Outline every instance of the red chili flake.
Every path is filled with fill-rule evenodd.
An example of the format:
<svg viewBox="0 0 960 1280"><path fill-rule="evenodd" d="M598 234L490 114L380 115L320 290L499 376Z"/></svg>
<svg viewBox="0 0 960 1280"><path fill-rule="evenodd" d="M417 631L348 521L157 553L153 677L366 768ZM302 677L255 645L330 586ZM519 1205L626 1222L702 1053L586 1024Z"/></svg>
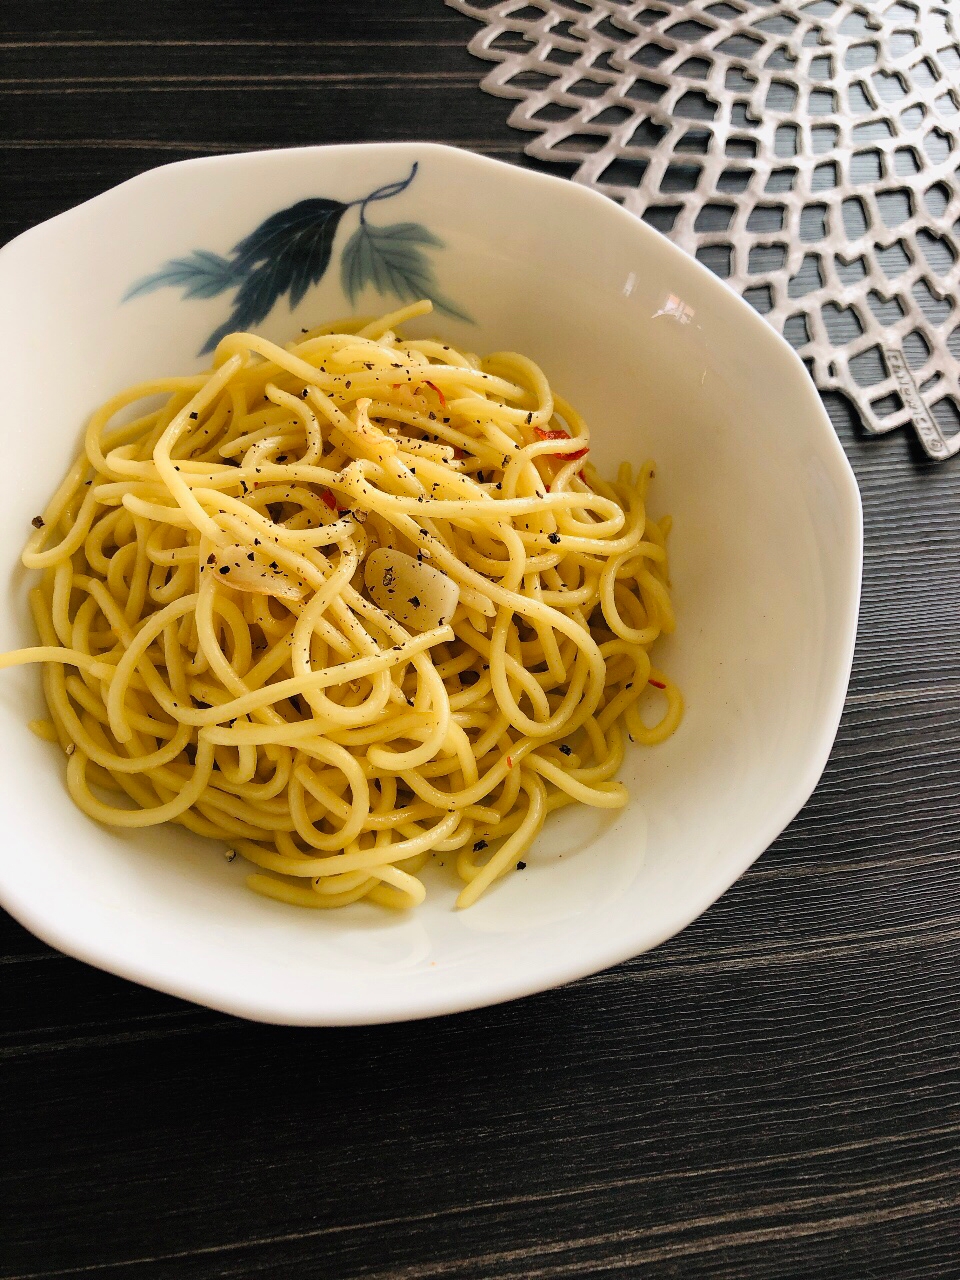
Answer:
<svg viewBox="0 0 960 1280"><path fill-rule="evenodd" d="M321 492L320 496L323 502L332 510L337 510L337 503L333 494L328 490L324 489Z"/></svg>
<svg viewBox="0 0 960 1280"><path fill-rule="evenodd" d="M536 426L533 433L541 440L568 440L572 437L560 430L547 430ZM589 451L589 447L571 452L559 452L546 455L560 458L565 461L582 459Z"/></svg>
<svg viewBox="0 0 960 1280"><path fill-rule="evenodd" d="M650 678L647 683L656 688L661 689L666 689L666 684L655 679Z"/></svg>
<svg viewBox="0 0 960 1280"><path fill-rule="evenodd" d="M425 380L425 384L433 389L437 395L443 408L447 408L447 402L444 393L432 382L428 380Z"/></svg>
<svg viewBox="0 0 960 1280"><path fill-rule="evenodd" d="M512 756L509 755L506 757L507 761L508 768L513 769L513 763Z"/></svg>

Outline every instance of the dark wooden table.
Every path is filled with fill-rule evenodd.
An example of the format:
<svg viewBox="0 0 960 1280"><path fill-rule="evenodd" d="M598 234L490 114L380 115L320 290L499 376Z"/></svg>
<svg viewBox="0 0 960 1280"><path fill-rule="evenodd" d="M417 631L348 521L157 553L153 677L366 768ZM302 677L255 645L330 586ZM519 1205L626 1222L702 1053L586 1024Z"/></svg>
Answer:
<svg viewBox="0 0 960 1280"><path fill-rule="evenodd" d="M960 1277L960 975L960 462L931 466L905 432L867 440L838 399L828 406L863 489L867 550L860 640L846 713L829 767L810 804L746 877L693 927L657 952L570 987L496 1009L418 1024L347 1030L288 1030L249 1025L134 986L52 953L8 919L0 928L2 1121L8 1144L0 1172L0 1278L87 1276L465 1280L559 1277ZM395 139L441 140L522 164L523 136L505 126L508 104L478 90L484 67L465 51L475 26L434 0L281 0L278 4L35 0L2 6L1 142L3 239L148 167L192 155L293 144Z"/></svg>

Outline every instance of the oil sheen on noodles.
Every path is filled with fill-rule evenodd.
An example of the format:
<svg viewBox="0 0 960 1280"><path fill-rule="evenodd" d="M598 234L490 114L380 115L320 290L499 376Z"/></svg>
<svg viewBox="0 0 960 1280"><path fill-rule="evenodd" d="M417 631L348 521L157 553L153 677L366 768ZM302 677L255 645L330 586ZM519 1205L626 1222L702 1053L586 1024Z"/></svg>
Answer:
<svg viewBox="0 0 960 1280"><path fill-rule="evenodd" d="M81 453L36 525L22 561L42 576L30 597L40 644L1 656L0 667L39 661L50 718L32 726L64 749L71 798L90 818L123 829L173 822L225 844L257 867L249 887L288 904L330 909L365 898L394 909L416 906L425 896L419 872L433 855L459 873L463 908L520 861L551 811L573 802L617 809L628 797L615 778L628 738L652 746L670 735L681 717L682 697L647 654L659 634L673 630L665 545L669 522L648 517L645 502L654 467L622 465L614 482L604 482L588 463L588 426L528 358L508 352L479 359L437 341L401 339L396 326L431 309L425 301L377 320L355 319L312 330L284 348L246 332L224 337L207 372L146 382L116 395L91 417ZM661 704L654 728L640 715L640 699Z"/></svg>

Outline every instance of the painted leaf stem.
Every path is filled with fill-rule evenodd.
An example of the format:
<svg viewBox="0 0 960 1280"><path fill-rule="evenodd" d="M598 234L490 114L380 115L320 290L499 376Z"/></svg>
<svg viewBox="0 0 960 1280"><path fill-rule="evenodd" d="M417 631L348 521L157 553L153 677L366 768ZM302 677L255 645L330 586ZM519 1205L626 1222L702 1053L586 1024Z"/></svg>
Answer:
<svg viewBox="0 0 960 1280"><path fill-rule="evenodd" d="M341 285L352 306L368 285L382 296L392 295L404 302L428 297L439 311L467 322L471 318L441 292L427 250L443 249L443 242L418 221L379 226L368 220L368 207L402 194L415 179L419 167L416 161L405 178L383 185L361 199L345 202L326 197L309 197L271 215L235 245L228 257L202 249L171 260L133 284L123 298L124 302L166 287L180 288L184 299L211 299L234 288L232 308L226 319L210 335L200 353L211 352L226 333L251 328L265 319L284 295L294 310L310 290L323 279L329 267L340 223L349 210L358 209L358 224L342 250L340 260Z"/></svg>

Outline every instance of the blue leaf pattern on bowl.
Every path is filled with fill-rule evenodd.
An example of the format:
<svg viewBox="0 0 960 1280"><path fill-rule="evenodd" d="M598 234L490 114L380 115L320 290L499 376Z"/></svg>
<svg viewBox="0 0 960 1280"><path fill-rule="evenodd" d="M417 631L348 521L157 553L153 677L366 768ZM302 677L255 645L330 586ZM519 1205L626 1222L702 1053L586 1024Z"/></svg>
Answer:
<svg viewBox="0 0 960 1280"><path fill-rule="evenodd" d="M230 315L208 338L200 354L211 352L226 333L249 329L263 320L285 293L294 309L312 286L318 284L327 271L341 220L350 209L359 208L359 223L340 255L342 287L352 305L368 283L381 295L393 295L404 303L428 297L442 313L470 322L470 317L440 291L426 250L442 248L444 243L419 222L403 222L379 227L366 218L368 205L396 197L413 182L419 167L415 162L407 178L381 186L362 199L344 202L325 197L306 198L268 217L234 247L229 258L203 249L172 260L134 283L123 297L127 301L165 287L182 288L184 299L210 299L232 288L237 289Z"/></svg>

